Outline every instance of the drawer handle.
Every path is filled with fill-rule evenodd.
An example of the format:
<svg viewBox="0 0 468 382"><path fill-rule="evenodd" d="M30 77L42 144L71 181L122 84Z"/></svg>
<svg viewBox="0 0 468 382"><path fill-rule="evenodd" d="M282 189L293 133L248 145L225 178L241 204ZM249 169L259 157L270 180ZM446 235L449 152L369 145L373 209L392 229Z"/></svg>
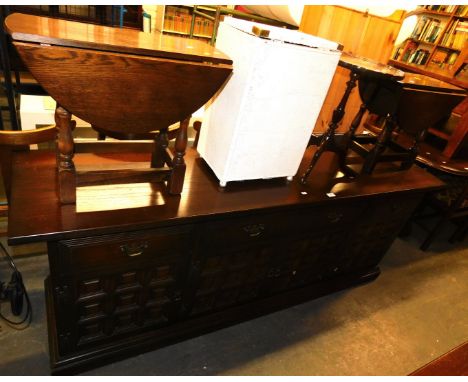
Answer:
<svg viewBox="0 0 468 382"><path fill-rule="evenodd" d="M332 212L328 214L327 217L330 223L336 223L340 221L343 217L344 215L341 213L336 212Z"/></svg>
<svg viewBox="0 0 468 382"><path fill-rule="evenodd" d="M263 232L265 228L264 224L252 224L250 225L244 226L243 229L249 236L250 237L258 237Z"/></svg>
<svg viewBox="0 0 468 382"><path fill-rule="evenodd" d="M144 250L148 248L148 243L146 242L142 242L144 243L139 243L125 244L120 246L120 250L127 256L130 257L134 257L139 256L143 254Z"/></svg>

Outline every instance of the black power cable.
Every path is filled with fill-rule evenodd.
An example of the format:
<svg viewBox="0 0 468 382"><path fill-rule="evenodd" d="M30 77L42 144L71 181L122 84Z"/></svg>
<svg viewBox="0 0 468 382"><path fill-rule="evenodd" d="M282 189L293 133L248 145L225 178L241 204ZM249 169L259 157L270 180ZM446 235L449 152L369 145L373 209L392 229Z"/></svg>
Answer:
<svg viewBox="0 0 468 382"><path fill-rule="evenodd" d="M11 327L15 329L20 330L27 328L30 324L32 320L32 307L29 296L23 282L22 276L13 260L1 242L0 241L0 246L4 255L13 271L11 279L6 288L2 288L4 283L0 283L0 291L3 289L3 294L10 300L12 313L17 316L21 315L23 304L23 299L25 299L27 307L24 318L19 321L14 321L7 318L0 312L0 319L4 320ZM18 327L23 324L26 325L22 327Z"/></svg>

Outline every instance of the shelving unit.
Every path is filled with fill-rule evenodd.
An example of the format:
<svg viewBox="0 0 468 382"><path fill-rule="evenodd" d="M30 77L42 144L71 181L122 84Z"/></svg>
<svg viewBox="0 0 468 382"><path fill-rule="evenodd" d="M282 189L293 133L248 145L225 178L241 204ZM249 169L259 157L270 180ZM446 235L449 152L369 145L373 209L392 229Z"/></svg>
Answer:
<svg viewBox="0 0 468 382"><path fill-rule="evenodd" d="M211 39L214 31L214 20L216 11L211 8L201 6L181 5L166 5L164 12L164 19L162 31L165 33L189 36L197 38L207 39ZM213 19L197 15L196 10L201 10Z"/></svg>
<svg viewBox="0 0 468 382"><path fill-rule="evenodd" d="M424 74L467 88L468 84L466 80L465 70L468 48L466 43L468 36L468 5L425 5L407 14L407 17L417 15L418 20L411 35L402 44L395 46L389 64L404 70Z"/></svg>
<svg viewBox="0 0 468 382"><path fill-rule="evenodd" d="M424 5L407 14L406 17L417 16L417 22L411 34L402 44L395 46L389 64L405 71L426 75L463 88L468 89L468 48L467 44L468 34L468 5ZM439 142L442 155L450 160L458 154L467 143L468 139L468 100L465 100L455 108L450 117L442 126L429 126L427 140Z"/></svg>
<svg viewBox="0 0 468 382"><path fill-rule="evenodd" d="M235 9L235 5L226 5L214 6L208 5L204 6L198 5L157 5L155 11L156 15L154 28L155 28L167 34L172 34L185 37L202 39L214 45L219 22L227 15L248 20L261 22L266 24L284 27L291 29L296 29L298 28L283 22Z"/></svg>

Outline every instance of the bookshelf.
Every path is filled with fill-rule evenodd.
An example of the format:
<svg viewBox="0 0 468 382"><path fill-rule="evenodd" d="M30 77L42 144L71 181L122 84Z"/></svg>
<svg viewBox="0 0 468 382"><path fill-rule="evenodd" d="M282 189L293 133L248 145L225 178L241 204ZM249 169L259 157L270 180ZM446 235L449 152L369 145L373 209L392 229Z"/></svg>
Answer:
<svg viewBox="0 0 468 382"><path fill-rule="evenodd" d="M191 27L193 22L193 30L192 37L204 39L211 39L214 31L214 27L215 9L201 6L195 8L212 17L211 19L197 15L195 11L194 13L195 7L191 5L166 5L164 11L164 18L162 28L163 33L185 36L190 36Z"/></svg>
<svg viewBox="0 0 468 382"><path fill-rule="evenodd" d="M208 42L214 45L216 39L217 29L220 21L226 16L230 16L247 20L254 21L270 25L284 27L290 29L296 29L298 27L276 19L262 16L240 9L234 5L159 5L155 9L155 21L154 28L159 30L166 34L172 34L192 38L204 39Z"/></svg>
<svg viewBox="0 0 468 382"><path fill-rule="evenodd" d="M468 89L465 71L468 47L466 43L468 36L468 5L424 5L409 13L406 17L417 15L417 22L410 36L399 45L394 47L389 64L404 70L423 74L437 78Z"/></svg>

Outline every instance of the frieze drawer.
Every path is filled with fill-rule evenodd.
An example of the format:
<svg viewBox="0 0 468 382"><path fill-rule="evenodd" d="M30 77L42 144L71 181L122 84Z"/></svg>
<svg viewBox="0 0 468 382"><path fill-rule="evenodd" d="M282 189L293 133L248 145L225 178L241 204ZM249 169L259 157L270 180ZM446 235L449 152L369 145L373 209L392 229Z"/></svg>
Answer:
<svg viewBox="0 0 468 382"><path fill-rule="evenodd" d="M268 239L277 239L285 235L324 230L324 227L329 230L334 227L351 224L358 216L362 209L361 203L357 202L352 205L345 205L341 203L328 203L322 206L312 208L308 207L304 208L298 208L292 211L269 213L257 213L252 215L215 221L205 224L203 231L203 242L210 247L225 247L228 245L237 245L250 244Z"/></svg>
<svg viewBox="0 0 468 382"><path fill-rule="evenodd" d="M75 271L103 267L117 267L123 265L130 265L148 261L158 257L163 257L189 251L192 232L192 226L164 228L153 230L138 231L130 233L99 236L91 238L87 238L59 241L58 248L61 258L61 267L65 266L69 270Z"/></svg>

